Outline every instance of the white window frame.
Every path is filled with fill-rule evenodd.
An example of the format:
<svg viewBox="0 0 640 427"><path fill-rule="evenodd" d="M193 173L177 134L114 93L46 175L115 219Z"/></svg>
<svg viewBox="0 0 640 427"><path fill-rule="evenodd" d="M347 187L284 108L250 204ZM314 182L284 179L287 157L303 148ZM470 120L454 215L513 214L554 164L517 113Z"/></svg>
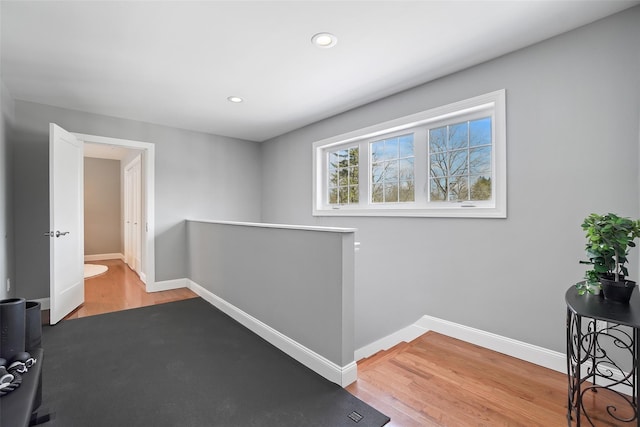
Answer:
<svg viewBox="0 0 640 427"><path fill-rule="evenodd" d="M414 114L315 142L313 147L313 216L389 216L503 218L507 218L506 163L506 95L503 89L497 91ZM428 202L428 145L426 129L487 116L492 118L492 176L493 184L492 199L487 201L443 202ZM417 133L414 137L415 171L415 202L382 203L371 203L369 142L408 132L415 129ZM360 146L359 153L359 203L354 205L330 205L327 200L327 152L344 145L356 145Z"/></svg>

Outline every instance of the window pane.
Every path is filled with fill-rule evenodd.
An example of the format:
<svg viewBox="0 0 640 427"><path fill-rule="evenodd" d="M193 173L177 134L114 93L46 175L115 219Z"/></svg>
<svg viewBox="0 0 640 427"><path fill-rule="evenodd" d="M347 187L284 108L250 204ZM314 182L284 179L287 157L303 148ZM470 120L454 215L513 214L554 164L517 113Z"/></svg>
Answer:
<svg viewBox="0 0 640 427"><path fill-rule="evenodd" d="M447 182L446 178L440 178L436 179L430 179L430 201L442 201L446 200L446 194L448 193L448 189Z"/></svg>
<svg viewBox="0 0 640 427"><path fill-rule="evenodd" d="M384 202L383 193L383 185L381 184L374 184L372 188L372 202L375 203L382 203Z"/></svg>
<svg viewBox="0 0 640 427"><path fill-rule="evenodd" d="M359 151L357 147L355 147L349 149L349 164L352 166L358 165L359 157Z"/></svg>
<svg viewBox="0 0 640 427"><path fill-rule="evenodd" d="M399 202L410 202L415 200L414 182L413 181L401 181L399 191Z"/></svg>
<svg viewBox="0 0 640 427"><path fill-rule="evenodd" d="M492 200L492 184L490 178L492 171L492 145L491 118L487 117L466 122L453 124L447 127L447 146L441 149L440 144L436 147L439 151L430 154L429 160L430 192L430 201L437 201ZM442 135L442 128L430 129L430 136L434 137L432 143L438 142ZM473 144L469 140L473 138Z"/></svg>
<svg viewBox="0 0 640 427"><path fill-rule="evenodd" d="M338 174L336 170L334 170L330 172L329 179L329 185L330 187L334 187L338 185Z"/></svg>
<svg viewBox="0 0 640 427"><path fill-rule="evenodd" d="M471 200L490 200L492 193L492 185L490 176L470 176L471 190Z"/></svg>
<svg viewBox="0 0 640 427"><path fill-rule="evenodd" d="M430 160L430 175L433 177L441 177L447 175L447 170L446 153L440 153L431 155Z"/></svg>
<svg viewBox="0 0 640 427"><path fill-rule="evenodd" d="M377 141L370 144L371 150L375 155L371 167L372 203L397 203L399 199L399 180L413 183L415 178L414 165L415 160L414 155L414 151L413 134L409 134ZM414 197L412 190L402 197L410 198ZM385 184L381 187L377 187L376 184ZM381 148L384 142L384 149Z"/></svg>
<svg viewBox="0 0 640 427"><path fill-rule="evenodd" d="M355 186L355 192L358 193L358 178L357 174L358 170L357 164L359 147L351 147L334 151L328 153L328 195L327 199L329 204L345 204L357 202L357 200L350 197L350 186ZM354 166L353 162L356 162Z"/></svg>
<svg viewBox="0 0 640 427"><path fill-rule="evenodd" d="M351 185L360 183L359 182L359 169L357 166L355 167L350 168L349 177L349 184Z"/></svg>
<svg viewBox="0 0 640 427"><path fill-rule="evenodd" d="M339 203L344 204L348 204L348 187L340 187L339 190Z"/></svg>
<svg viewBox="0 0 640 427"><path fill-rule="evenodd" d="M413 134L410 134L399 137L399 158L414 157L414 151Z"/></svg>
<svg viewBox="0 0 640 427"><path fill-rule="evenodd" d="M398 158L399 149L398 138L391 138L393 139L389 139L385 140L384 159L387 160L394 159Z"/></svg>
<svg viewBox="0 0 640 427"><path fill-rule="evenodd" d="M329 203L332 204L337 204L338 202L338 190L337 188L333 188L329 190Z"/></svg>
<svg viewBox="0 0 640 427"><path fill-rule="evenodd" d="M468 145L468 122L463 122L465 123L460 123L449 126L448 149L452 150L455 149L466 148Z"/></svg>
<svg viewBox="0 0 640 427"><path fill-rule="evenodd" d="M385 188L384 201L388 203L389 202L397 202L398 200L398 184L396 183L385 183Z"/></svg>
<svg viewBox="0 0 640 427"><path fill-rule="evenodd" d="M329 167L330 169L334 169L338 167L339 161L340 160L339 156L337 152L333 152L329 153Z"/></svg>
<svg viewBox="0 0 640 427"><path fill-rule="evenodd" d="M349 160L348 154L348 150L339 150L341 151L337 152L338 156L338 162L337 167L341 168L348 167L348 158Z"/></svg>
<svg viewBox="0 0 640 427"><path fill-rule="evenodd" d="M372 166L372 182L373 184L380 183L382 182L384 171L383 164L381 163L374 163Z"/></svg>
<svg viewBox="0 0 640 427"><path fill-rule="evenodd" d="M348 168L344 168L339 170L339 185L342 186L348 185Z"/></svg>
<svg viewBox="0 0 640 427"><path fill-rule="evenodd" d="M429 149L431 153L446 151L446 127L440 127L442 128L437 128L429 130Z"/></svg>
<svg viewBox="0 0 640 427"><path fill-rule="evenodd" d="M491 118L489 117L481 119L472 121L469 122L470 132L469 142L470 146L488 145L492 145Z"/></svg>
<svg viewBox="0 0 640 427"><path fill-rule="evenodd" d="M382 160L384 156L384 140L380 141L372 142L371 147L371 155L372 161L376 162Z"/></svg>
<svg viewBox="0 0 640 427"><path fill-rule="evenodd" d="M447 153L449 157L448 161L449 171L449 175L462 175L467 173L467 150L460 150Z"/></svg>
<svg viewBox="0 0 640 427"><path fill-rule="evenodd" d="M477 174L479 175L482 174L486 175L491 173L491 146L486 146L488 147L474 148L469 150L470 157L469 160L469 173L474 175Z"/></svg>
<svg viewBox="0 0 640 427"><path fill-rule="evenodd" d="M358 186L350 186L349 189L349 202L352 203L358 203L359 201L359 191Z"/></svg>
<svg viewBox="0 0 640 427"><path fill-rule="evenodd" d="M414 180L414 158L404 159L399 161L399 178L402 180Z"/></svg>
<svg viewBox="0 0 640 427"><path fill-rule="evenodd" d="M384 179L385 183L388 182L396 182L398 178L398 162L395 160L391 161L389 161L384 163Z"/></svg>
<svg viewBox="0 0 640 427"><path fill-rule="evenodd" d="M468 178L465 176L458 176L456 177L451 177L449 180L449 201L464 201L469 200L468 187Z"/></svg>

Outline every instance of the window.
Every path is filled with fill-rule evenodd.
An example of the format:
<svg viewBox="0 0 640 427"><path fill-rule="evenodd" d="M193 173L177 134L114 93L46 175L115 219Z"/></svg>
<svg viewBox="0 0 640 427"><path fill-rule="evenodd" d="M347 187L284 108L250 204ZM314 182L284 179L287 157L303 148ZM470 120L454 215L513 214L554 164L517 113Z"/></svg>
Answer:
<svg viewBox="0 0 640 427"><path fill-rule="evenodd" d="M332 205L357 204L359 200L359 172L358 165L359 159L358 154L359 150L357 146L329 152L328 171L328 203Z"/></svg>
<svg viewBox="0 0 640 427"><path fill-rule="evenodd" d="M386 203L411 202L415 200L414 172L414 163L413 134L399 136L375 141L370 144L371 162L371 203Z"/></svg>
<svg viewBox="0 0 640 427"><path fill-rule="evenodd" d="M444 126L429 130L429 195L431 201L471 201L490 200L492 192L491 181L491 159L492 147L491 116Z"/></svg>
<svg viewBox="0 0 640 427"><path fill-rule="evenodd" d="M503 90L419 113L314 143L314 215L353 215L468 217L506 217L506 160L505 91Z"/></svg>

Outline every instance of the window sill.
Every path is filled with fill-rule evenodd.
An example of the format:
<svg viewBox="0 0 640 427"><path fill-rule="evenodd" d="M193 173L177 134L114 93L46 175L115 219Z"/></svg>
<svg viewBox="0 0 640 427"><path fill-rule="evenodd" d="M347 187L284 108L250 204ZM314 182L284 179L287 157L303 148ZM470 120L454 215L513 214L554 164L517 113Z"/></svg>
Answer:
<svg viewBox="0 0 640 427"><path fill-rule="evenodd" d="M432 208L426 209L406 208L402 209L392 208L368 209L361 209L346 207L341 208L323 209L314 209L313 216L329 216L333 217L340 216L383 217L425 217L448 218L506 218L507 214L506 209L501 209L493 207L478 207Z"/></svg>

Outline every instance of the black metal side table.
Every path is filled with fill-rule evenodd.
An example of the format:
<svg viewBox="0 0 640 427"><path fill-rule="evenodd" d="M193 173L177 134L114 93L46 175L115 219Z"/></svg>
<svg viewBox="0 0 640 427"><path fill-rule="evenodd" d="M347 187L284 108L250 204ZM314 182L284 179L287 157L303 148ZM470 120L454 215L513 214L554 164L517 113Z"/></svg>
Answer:
<svg viewBox="0 0 640 427"><path fill-rule="evenodd" d="M585 421L591 426L595 426L593 417L582 402L586 393L596 393L604 389L617 395L617 408L613 403L606 405L606 414L611 418L607 421L615 425L640 425L637 397L639 393L638 370L640 314L640 293L635 289L628 305L609 301L598 295L578 295L577 289L573 286L567 290L565 297L567 306L566 329L568 389L568 401L567 420L570 427L574 420L576 427L580 427L581 421Z"/></svg>

